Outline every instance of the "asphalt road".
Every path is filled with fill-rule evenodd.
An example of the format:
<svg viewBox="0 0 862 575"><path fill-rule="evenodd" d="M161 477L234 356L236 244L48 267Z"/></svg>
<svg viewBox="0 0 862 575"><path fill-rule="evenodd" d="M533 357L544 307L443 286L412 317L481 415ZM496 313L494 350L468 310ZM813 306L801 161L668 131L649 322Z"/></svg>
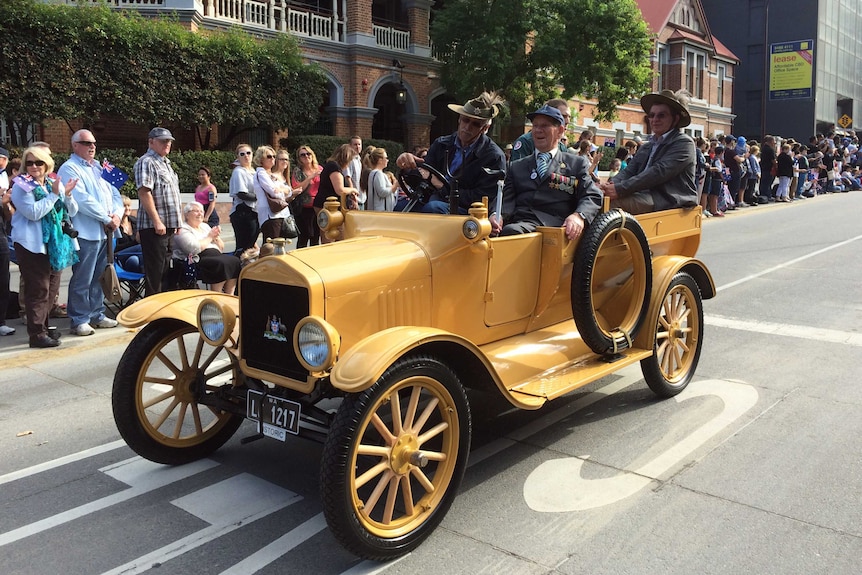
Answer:
<svg viewBox="0 0 862 575"><path fill-rule="evenodd" d="M263 440L240 446L240 438L254 433L250 423L210 459L178 468L165 468L140 460L120 441L110 411L112 373L132 333L120 328L77 339L55 350L20 349L0 339L0 574L179 573L472 574L476 573L553 574L858 574L862 551L862 451L862 388L858 384L862 354L862 222L862 192L739 210L722 220L706 220L699 257L709 266L720 292L705 304L705 344L695 381L676 399L656 400L636 369L627 369L534 412L512 411L496 397L473 396L474 446L461 492L439 529L416 551L389 565L362 561L341 550L324 524L317 486L320 447L312 442Z"/></svg>

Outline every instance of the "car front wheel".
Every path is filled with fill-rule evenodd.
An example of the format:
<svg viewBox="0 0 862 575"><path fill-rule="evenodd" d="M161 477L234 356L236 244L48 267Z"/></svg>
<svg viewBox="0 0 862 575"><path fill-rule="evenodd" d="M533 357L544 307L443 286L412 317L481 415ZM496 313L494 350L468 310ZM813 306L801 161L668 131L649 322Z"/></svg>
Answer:
<svg viewBox="0 0 862 575"><path fill-rule="evenodd" d="M466 394L456 374L436 358L415 354L397 361L367 390L343 399L324 447L321 471L321 486L325 515L331 530L340 543L356 555L373 560L388 560L411 551L427 538L444 517L454 498L465 469L470 445L471 419Z"/></svg>

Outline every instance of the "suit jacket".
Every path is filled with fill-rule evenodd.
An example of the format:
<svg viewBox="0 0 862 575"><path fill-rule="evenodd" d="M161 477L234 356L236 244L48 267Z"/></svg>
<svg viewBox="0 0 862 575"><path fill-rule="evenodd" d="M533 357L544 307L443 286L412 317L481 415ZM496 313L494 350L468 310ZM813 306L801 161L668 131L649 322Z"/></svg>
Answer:
<svg viewBox="0 0 862 575"><path fill-rule="evenodd" d="M626 197L638 192L648 191L652 193L656 210L696 206L698 199L694 176L696 163L695 144L691 137L678 130L669 134L656 151L651 164L647 167L650 154L656 143L651 141L643 145L629 162L624 170L612 178L616 191L620 197Z"/></svg>
<svg viewBox="0 0 862 575"><path fill-rule="evenodd" d="M504 153L488 136L483 134L479 137L473 150L467 155L457 174L459 185L459 206L463 209L467 210L473 202L481 202L483 196L488 196L490 211L494 210L498 178L487 174L483 168L488 168L492 170L506 170L506 161ZM424 161L446 175L448 167L446 163L447 156L450 164L454 157L456 152L454 141L458 134L452 134L447 136L443 136L432 142Z"/></svg>
<svg viewBox="0 0 862 575"><path fill-rule="evenodd" d="M580 212L588 224L599 213L602 202L602 192L589 174L589 159L567 152L558 152L551 160L547 173L544 178L539 178L536 169L536 154L511 162L504 184L502 213L504 223L521 222L531 222L537 225L552 227L561 226L570 214Z"/></svg>

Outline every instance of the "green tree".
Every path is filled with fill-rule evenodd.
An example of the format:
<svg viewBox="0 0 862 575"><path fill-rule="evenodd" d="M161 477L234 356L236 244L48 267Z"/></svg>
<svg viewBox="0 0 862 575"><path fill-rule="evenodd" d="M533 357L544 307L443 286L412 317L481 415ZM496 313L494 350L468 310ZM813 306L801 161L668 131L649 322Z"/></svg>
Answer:
<svg viewBox="0 0 862 575"><path fill-rule="evenodd" d="M558 0L551 2L540 0L447 0L442 8L436 11L431 30L432 38L443 62L442 83L459 99L468 99L483 90L495 90L505 96L514 111L523 112L554 96L570 97L577 95L597 99L597 119L613 119L617 106L646 91L652 78L649 56L653 46L652 39L635 0Z"/></svg>
<svg viewBox="0 0 862 575"><path fill-rule="evenodd" d="M10 125L23 126L50 118L70 120L82 117L89 125L105 115L115 115L143 125L170 122L197 129L202 148L220 148L241 132L260 126L301 131L313 124L326 79L315 66L303 64L296 41L287 33L271 40L259 40L240 30L195 34L169 18L145 19L133 11L115 11L105 5L58 6L30 0L4 0L0 5L0 54L11 55L0 59L0 111ZM220 142L211 142L211 124L220 124Z"/></svg>

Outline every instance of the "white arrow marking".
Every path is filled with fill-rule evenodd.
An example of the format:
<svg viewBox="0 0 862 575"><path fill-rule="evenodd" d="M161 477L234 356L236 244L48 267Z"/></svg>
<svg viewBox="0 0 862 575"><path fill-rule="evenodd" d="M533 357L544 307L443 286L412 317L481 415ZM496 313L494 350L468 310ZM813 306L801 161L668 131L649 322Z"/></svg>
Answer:
<svg viewBox="0 0 862 575"><path fill-rule="evenodd" d="M130 488L19 528L0 534L0 547L80 518L187 478L217 466L216 462L206 459L180 466L171 467L151 462L138 457L134 457L99 470L117 480L130 485Z"/></svg>
<svg viewBox="0 0 862 575"><path fill-rule="evenodd" d="M299 495L246 473L238 475L172 501L172 504L207 522L210 526L109 571L102 575L133 575L149 571L156 565L162 564L185 553L303 499Z"/></svg>
<svg viewBox="0 0 862 575"><path fill-rule="evenodd" d="M675 398L679 402L699 396L716 395L724 401L724 409L718 415L651 461L633 472L626 472L611 478L586 480L581 477L581 469L585 459L573 458L550 460L538 466L528 477L524 486L525 501L532 510L543 512L562 512L587 510L617 502L636 493L656 479L741 416L757 403L758 395L756 389L747 384L718 380L706 380L692 385Z"/></svg>

